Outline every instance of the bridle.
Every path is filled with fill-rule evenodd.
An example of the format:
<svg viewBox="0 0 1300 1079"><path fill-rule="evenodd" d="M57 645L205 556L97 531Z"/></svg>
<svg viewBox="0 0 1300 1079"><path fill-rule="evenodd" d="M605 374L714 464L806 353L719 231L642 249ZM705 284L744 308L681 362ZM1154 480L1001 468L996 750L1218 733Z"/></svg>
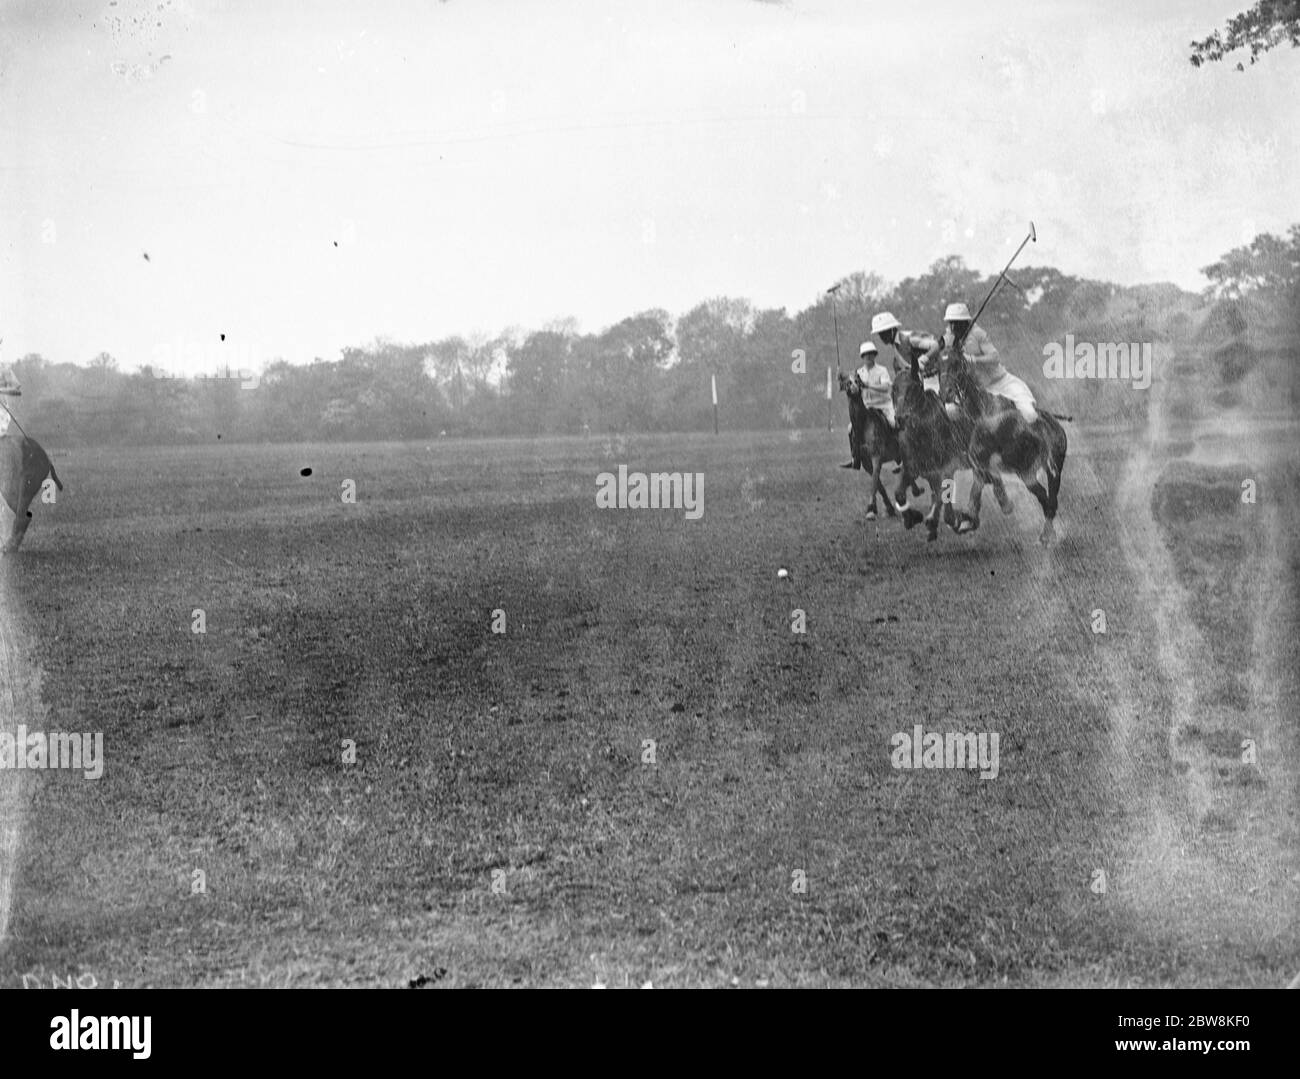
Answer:
<svg viewBox="0 0 1300 1079"><path fill-rule="evenodd" d="M965 387L971 378L970 363L961 347L961 340L955 333L953 344L944 351L945 355L940 361L940 396L943 401L954 404L962 411L966 411L966 396ZM945 396L943 383L946 368L949 393Z"/></svg>

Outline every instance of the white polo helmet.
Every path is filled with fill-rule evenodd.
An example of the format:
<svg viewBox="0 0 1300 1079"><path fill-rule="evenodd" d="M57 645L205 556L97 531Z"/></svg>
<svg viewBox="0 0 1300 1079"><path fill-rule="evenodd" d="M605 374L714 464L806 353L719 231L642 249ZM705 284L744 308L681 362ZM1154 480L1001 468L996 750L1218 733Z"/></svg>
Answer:
<svg viewBox="0 0 1300 1079"><path fill-rule="evenodd" d="M952 303L947 306L944 317L944 322L959 321L971 321L971 316L968 308L965 303Z"/></svg>
<svg viewBox="0 0 1300 1079"><path fill-rule="evenodd" d="M878 353L878 348L872 341L865 341L861 343L859 353L860 357L868 355L874 355Z"/></svg>
<svg viewBox="0 0 1300 1079"><path fill-rule="evenodd" d="M889 312L881 312L872 317L871 330L873 334L879 334L888 330L899 328L901 323Z"/></svg>

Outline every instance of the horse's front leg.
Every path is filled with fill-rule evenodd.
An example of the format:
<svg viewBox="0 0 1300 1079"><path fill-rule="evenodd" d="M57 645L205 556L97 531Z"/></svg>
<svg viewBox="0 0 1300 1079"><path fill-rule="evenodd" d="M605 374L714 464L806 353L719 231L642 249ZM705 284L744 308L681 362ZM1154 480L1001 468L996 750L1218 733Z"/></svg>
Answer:
<svg viewBox="0 0 1300 1079"><path fill-rule="evenodd" d="M893 517L897 516L897 510L894 498L883 485L883 476L878 482L877 489L883 500L886 512L889 517ZM881 469L883 473L884 460L882 458L881 463Z"/></svg>
<svg viewBox="0 0 1300 1079"><path fill-rule="evenodd" d="M944 503L943 496L942 477L936 473L928 476L927 480L931 489L931 507L925 519L927 530L927 542L933 542L937 540L938 530L940 517Z"/></svg>
<svg viewBox="0 0 1300 1079"><path fill-rule="evenodd" d="M917 490L916 479L910 471L905 463L900 460L900 470L899 477L892 500L896 508L900 511L906 510L907 505L909 487L915 494Z"/></svg>
<svg viewBox="0 0 1300 1079"><path fill-rule="evenodd" d="M870 499L867 520L875 520L877 515L876 510L876 496L878 491L884 499L886 505L892 515L893 509L890 497L883 487L881 480L881 472L883 465L883 455L879 453L874 453L871 458Z"/></svg>
<svg viewBox="0 0 1300 1079"><path fill-rule="evenodd" d="M912 497L920 498L920 491L918 481L919 477L910 471L908 467L904 462L902 472L895 496L896 505L901 514L901 520L904 528L909 530L924 519L924 515L910 504L908 496L910 490ZM900 494L902 499L897 499Z"/></svg>
<svg viewBox="0 0 1300 1079"><path fill-rule="evenodd" d="M954 532L961 532L960 525L965 516L962 512L957 509L956 500L956 469L943 480L944 503L943 508L943 523L947 524Z"/></svg>

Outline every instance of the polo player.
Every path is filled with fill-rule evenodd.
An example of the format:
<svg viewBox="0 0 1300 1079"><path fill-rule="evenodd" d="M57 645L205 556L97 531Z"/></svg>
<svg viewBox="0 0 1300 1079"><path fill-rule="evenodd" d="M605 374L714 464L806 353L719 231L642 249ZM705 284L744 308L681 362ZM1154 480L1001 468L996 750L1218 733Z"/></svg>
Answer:
<svg viewBox="0 0 1300 1079"><path fill-rule="evenodd" d="M962 351L972 366L973 373L981 388L995 396L1001 396L1012 402L1028 424L1034 423L1038 416L1032 391L1024 381L1009 373L1001 362L998 351L992 344L985 330L979 326L971 327L971 317L966 303L952 303L947 306L944 317L947 328L940 342L936 342L926 354L923 368L937 371L938 359L942 351L952 348L955 342L960 342ZM954 414L956 406L948 403L949 414Z"/></svg>
<svg viewBox="0 0 1300 1079"><path fill-rule="evenodd" d="M860 358L863 362L855 372L859 396L865 407L878 411L892 430L897 428L894 405L892 397L892 379L886 367L877 361L878 350L874 342L867 341L860 344ZM853 425L852 420L849 425L850 448L853 453ZM842 468L854 468L854 461L852 457Z"/></svg>
<svg viewBox="0 0 1300 1079"><path fill-rule="evenodd" d="M938 344L933 335L904 329L891 312L882 312L873 316L871 330L886 344L892 346L895 354L894 365L895 373L910 367L913 357L925 356ZM923 387L930 392L939 393L939 380L937 372L924 378Z"/></svg>

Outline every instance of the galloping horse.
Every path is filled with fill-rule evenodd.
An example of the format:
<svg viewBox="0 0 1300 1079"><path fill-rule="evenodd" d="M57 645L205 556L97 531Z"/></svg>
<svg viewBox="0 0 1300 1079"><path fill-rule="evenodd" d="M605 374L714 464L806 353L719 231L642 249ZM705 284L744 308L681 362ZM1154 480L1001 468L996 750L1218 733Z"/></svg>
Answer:
<svg viewBox="0 0 1300 1079"><path fill-rule="evenodd" d="M945 521L956 531L958 527L951 500L951 485L945 488L944 481L951 480L957 470L970 467L967 457L970 435L969 426L948 416L938 396L925 390L919 368L919 357L914 354L909 366L899 371L895 383L895 400L900 426L899 442L903 463L899 492L914 484L915 478L925 478L930 488L931 506L929 513L923 516L909 507L903 512L903 525L908 529L924 518L927 528L927 541L932 542L937 539L940 508L942 504Z"/></svg>
<svg viewBox="0 0 1300 1079"><path fill-rule="evenodd" d="M978 529L983 484L994 483L998 500L1005 514L1013 510L1002 486L1000 473L1016 474L1039 502L1046 520L1039 541L1046 546L1053 536L1062 471L1067 451L1067 437L1055 414L1039 409L1036 422L1029 424L1010 400L990 394L980 386L971 369L971 364L959 348L948 348L940 358L941 398L956 403L971 429L967 452L974 475L970 496L970 513L963 513L959 531L966 532ZM1046 480L1046 488L1039 480L1040 469Z"/></svg>
<svg viewBox="0 0 1300 1079"><path fill-rule="evenodd" d="M859 381L842 373L839 377L840 388L848 398L852 429L850 438L853 455L853 467L860 470L869 464L870 478L870 501L866 518L873 521L876 517L876 493L883 498L886 511L890 518L897 515L895 498L885 489L881 480L881 471L884 464L892 462L903 463L899 445L899 432L890 426L878 409L870 408L863 403ZM920 488L913 483L913 494L920 495ZM900 486L897 493L901 493L905 489Z"/></svg>

